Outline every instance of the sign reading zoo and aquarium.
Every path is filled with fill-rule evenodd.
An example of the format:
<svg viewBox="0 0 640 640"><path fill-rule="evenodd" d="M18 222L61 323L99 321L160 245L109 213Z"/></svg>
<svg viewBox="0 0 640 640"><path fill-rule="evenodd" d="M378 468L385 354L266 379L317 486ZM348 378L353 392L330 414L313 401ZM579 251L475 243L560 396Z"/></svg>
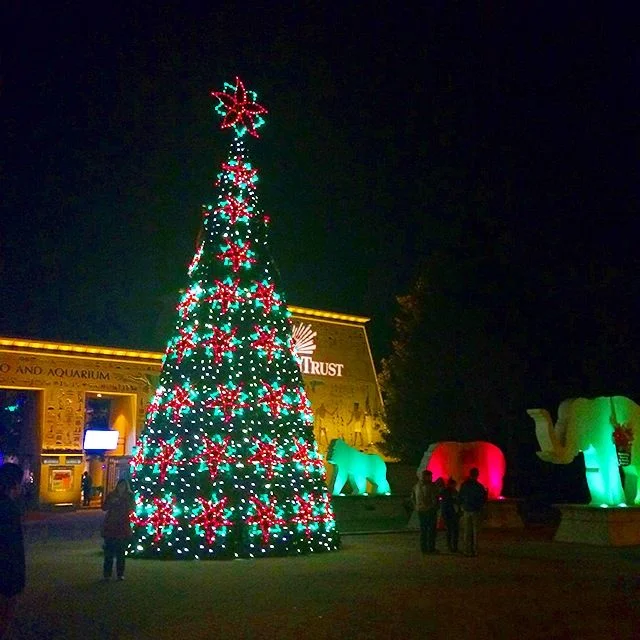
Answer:
<svg viewBox="0 0 640 640"><path fill-rule="evenodd" d="M342 377L344 365L339 363L318 361L313 359L313 355L316 349L315 339L318 333L313 330L310 324L299 323L293 326L292 335L292 350L297 361L302 374L335 377Z"/></svg>
<svg viewBox="0 0 640 640"><path fill-rule="evenodd" d="M105 371L86 369L81 369L73 367L44 367L37 365L18 364L13 370L10 363L0 362L0 373L12 373L25 375L42 376L47 376L61 378L76 378L88 380L110 380L110 373Z"/></svg>

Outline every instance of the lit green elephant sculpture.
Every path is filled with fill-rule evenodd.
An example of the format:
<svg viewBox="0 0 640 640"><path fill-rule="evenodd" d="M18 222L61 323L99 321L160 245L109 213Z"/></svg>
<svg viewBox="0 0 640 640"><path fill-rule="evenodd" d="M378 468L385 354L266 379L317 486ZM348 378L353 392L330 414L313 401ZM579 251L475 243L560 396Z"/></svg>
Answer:
<svg viewBox="0 0 640 640"><path fill-rule="evenodd" d="M558 410L558 419L555 427L547 409L528 409L527 412L535 422L537 439L542 450L536 453L543 460L558 464L569 464L581 450L585 457L586 477L593 505L626 505L640 504L640 488L638 484L638 473L640 469L640 407L633 401L623 396L568 399L561 403ZM628 450L630 459L627 466L620 467L614 437L614 430L617 426L617 435L622 434L622 440L631 441ZM624 487L619 469L624 473Z"/></svg>

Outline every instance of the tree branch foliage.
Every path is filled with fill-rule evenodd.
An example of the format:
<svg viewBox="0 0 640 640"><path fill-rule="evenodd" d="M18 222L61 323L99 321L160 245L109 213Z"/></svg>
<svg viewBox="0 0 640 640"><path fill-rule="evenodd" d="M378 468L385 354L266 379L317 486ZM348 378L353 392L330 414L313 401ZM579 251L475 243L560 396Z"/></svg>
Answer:
<svg viewBox="0 0 640 640"><path fill-rule="evenodd" d="M384 401L387 427L383 447L386 454L409 463L417 463L431 442L487 440L502 446L509 446L511 435L523 402L521 391L522 363L516 356L517 347L507 339L508 325L516 320L517 311L496 307L492 290L496 284L494 264L471 246L434 254L421 268L410 293L399 297L391 355L383 361L379 378Z"/></svg>

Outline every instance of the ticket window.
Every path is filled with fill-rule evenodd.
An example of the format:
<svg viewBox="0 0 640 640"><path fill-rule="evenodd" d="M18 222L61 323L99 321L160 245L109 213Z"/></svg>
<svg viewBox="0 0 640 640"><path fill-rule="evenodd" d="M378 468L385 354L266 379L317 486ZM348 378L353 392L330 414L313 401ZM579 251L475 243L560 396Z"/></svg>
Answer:
<svg viewBox="0 0 640 640"><path fill-rule="evenodd" d="M84 460L83 456L75 453L42 454L41 462L40 503L55 507L76 507L80 500L80 483Z"/></svg>

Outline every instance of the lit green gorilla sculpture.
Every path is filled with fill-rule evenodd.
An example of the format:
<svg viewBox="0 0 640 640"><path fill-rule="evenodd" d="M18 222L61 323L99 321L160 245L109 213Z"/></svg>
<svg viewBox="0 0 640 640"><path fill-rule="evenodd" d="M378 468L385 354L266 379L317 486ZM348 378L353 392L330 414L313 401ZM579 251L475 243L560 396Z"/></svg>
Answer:
<svg viewBox="0 0 640 640"><path fill-rule="evenodd" d="M352 494L357 495L366 493L367 479L374 487L373 494L390 494L390 487L386 477L386 464L380 455L363 453L347 444L343 439L335 439L330 442L327 457L327 461L336 467L334 473L331 490L332 495L339 495L348 481L351 486Z"/></svg>
<svg viewBox="0 0 640 640"><path fill-rule="evenodd" d="M633 401L623 396L567 399L559 405L557 422L554 427L551 417L546 409L530 409L526 412L535 420L537 440L542 450L536 453L543 460L558 464L569 464L581 450L584 454L587 481L591 496L591 505L629 505L640 504L640 488L638 484L638 473L640 465L640 407ZM631 429L633 436L630 465L622 467L624 475L624 486L621 478L616 448L613 438L615 424Z"/></svg>

